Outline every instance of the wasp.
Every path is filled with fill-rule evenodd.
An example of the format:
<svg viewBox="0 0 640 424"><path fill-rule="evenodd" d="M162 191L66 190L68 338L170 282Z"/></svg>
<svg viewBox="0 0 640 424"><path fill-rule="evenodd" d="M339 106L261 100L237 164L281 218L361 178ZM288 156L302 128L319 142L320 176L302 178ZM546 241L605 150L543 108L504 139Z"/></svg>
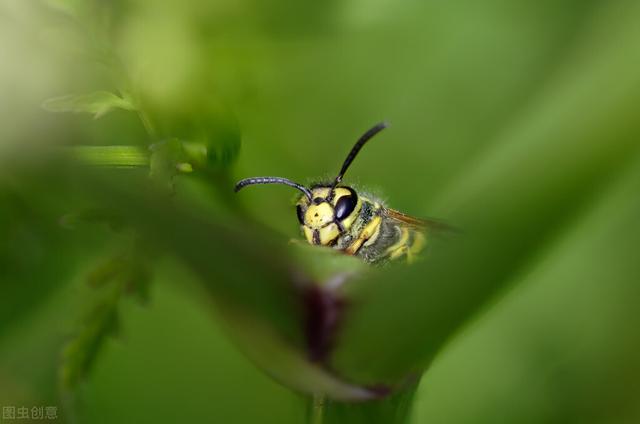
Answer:
<svg viewBox="0 0 640 424"><path fill-rule="evenodd" d="M329 246L346 254L359 257L369 263L378 263L402 258L411 263L425 246L427 229L441 226L438 222L416 218L388 207L381 200L369 195L358 193L354 188L341 184L346 172L364 145L377 134L387 127L387 123L379 123L368 130L359 138L347 156L336 178L332 182L315 184L308 188L283 177L256 177L244 179L238 182L235 187L236 192L247 186L261 184L281 184L295 188L302 193L296 204L297 216L302 232L309 244L321 246Z"/></svg>

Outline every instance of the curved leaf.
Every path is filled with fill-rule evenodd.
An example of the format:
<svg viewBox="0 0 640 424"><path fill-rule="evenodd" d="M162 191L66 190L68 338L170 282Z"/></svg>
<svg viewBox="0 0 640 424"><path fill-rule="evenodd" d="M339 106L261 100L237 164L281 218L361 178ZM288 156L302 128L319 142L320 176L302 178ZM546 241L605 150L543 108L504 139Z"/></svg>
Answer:
<svg viewBox="0 0 640 424"><path fill-rule="evenodd" d="M434 244L427 260L415 267L385 270L370 280L359 283L348 319L345 323L332 364L339 372L358 382L368 384L399 381L408 374L422 370L456 331L535 257L600 191L640 151L640 126L634 106L640 101L640 75L627 65L640 60L640 56L630 56L624 40L638 37L638 27L630 16L627 25L620 25L600 51L591 51L588 62L579 53L556 77L529 116L506 133L501 143L453 186L448 188L439 204L440 214L464 230L464 236ZM612 79L616 81L615 86L607 85Z"/></svg>
<svg viewBox="0 0 640 424"><path fill-rule="evenodd" d="M96 120L114 109L120 109L132 111L137 109L131 100L116 95L110 92L104 91L98 91L88 94L72 95L68 95L52 98L44 101L42 105L45 110L53 112L91 113Z"/></svg>

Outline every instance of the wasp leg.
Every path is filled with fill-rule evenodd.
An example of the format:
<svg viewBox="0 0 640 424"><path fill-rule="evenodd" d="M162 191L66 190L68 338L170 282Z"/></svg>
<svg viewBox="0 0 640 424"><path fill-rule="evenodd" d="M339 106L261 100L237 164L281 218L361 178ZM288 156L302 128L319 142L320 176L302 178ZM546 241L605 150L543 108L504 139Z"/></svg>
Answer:
<svg viewBox="0 0 640 424"><path fill-rule="evenodd" d="M355 255L364 243L378 236L382 219L380 216L375 216L366 226L361 232L358 238L350 245L345 249L345 253L351 255Z"/></svg>

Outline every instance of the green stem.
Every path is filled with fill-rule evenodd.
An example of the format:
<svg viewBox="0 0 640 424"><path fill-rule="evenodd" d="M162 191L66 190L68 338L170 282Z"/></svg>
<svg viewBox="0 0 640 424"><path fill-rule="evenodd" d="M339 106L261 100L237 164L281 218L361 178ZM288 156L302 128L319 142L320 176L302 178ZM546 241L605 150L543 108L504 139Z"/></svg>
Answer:
<svg viewBox="0 0 640 424"><path fill-rule="evenodd" d="M138 115L142 123L142 124L149 135L153 140L157 139L157 134L155 128L151 122L151 121L148 115L142 109L138 109Z"/></svg>
<svg viewBox="0 0 640 424"><path fill-rule="evenodd" d="M319 394L313 394L312 404L309 413L309 424L323 424L324 420L325 395Z"/></svg>
<svg viewBox="0 0 640 424"><path fill-rule="evenodd" d="M406 424L410 422L415 391L419 381L414 381L396 392L375 400L363 402L343 402L329 399L322 395L315 395L309 399L307 424L340 424L344 423L361 424Z"/></svg>
<svg viewBox="0 0 640 424"><path fill-rule="evenodd" d="M104 167L130 168L139 167L148 167L150 163L150 152L146 149L135 146L74 146L62 148L65 155L88 165Z"/></svg>

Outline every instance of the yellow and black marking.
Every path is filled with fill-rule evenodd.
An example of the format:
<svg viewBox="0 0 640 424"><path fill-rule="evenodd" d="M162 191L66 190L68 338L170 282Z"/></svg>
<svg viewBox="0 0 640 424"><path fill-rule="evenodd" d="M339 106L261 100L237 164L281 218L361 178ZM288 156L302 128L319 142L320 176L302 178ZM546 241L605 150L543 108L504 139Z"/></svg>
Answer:
<svg viewBox="0 0 640 424"><path fill-rule="evenodd" d="M377 262L405 257L408 262L412 262L425 245L424 229L413 223L409 224L396 219L380 201L364 196L358 196L355 190L349 187L337 187L333 188L329 185L319 185L311 188L311 202L306 195L301 196L296 205L298 218L304 235L310 244L328 246L332 247L350 255L358 256L368 262Z"/></svg>
<svg viewBox="0 0 640 424"><path fill-rule="evenodd" d="M306 240L312 245L328 246L350 255L357 256L368 262L373 263L406 258L407 262L413 262L426 243L427 222L410 216L386 207L379 201L369 196L361 196L351 187L339 185L346 171L364 144L376 134L387 126L383 123L375 126L366 132L356 143L345 160L339 173L333 182L315 185L309 188L282 177L258 177L241 180L236 185L236 192L247 185L262 184L284 184L303 192L296 204L297 217Z"/></svg>

